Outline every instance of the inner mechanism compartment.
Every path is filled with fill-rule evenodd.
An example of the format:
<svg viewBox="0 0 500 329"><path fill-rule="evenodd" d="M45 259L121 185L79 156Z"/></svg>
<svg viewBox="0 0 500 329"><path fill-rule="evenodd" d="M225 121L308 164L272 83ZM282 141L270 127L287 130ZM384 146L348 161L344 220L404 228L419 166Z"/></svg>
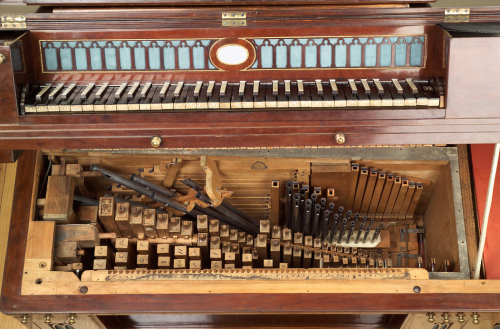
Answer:
<svg viewBox="0 0 500 329"><path fill-rule="evenodd" d="M412 268L426 269L430 278L469 278L458 172L457 149L451 147L384 147L380 148L342 148L191 150L77 151L43 150L43 166L39 172L39 192L36 221L55 221L55 238L52 271L72 271L90 281L88 271L92 270L91 281L107 280L110 273L140 274L147 270L207 279L224 272L227 278L255 275L278 279L281 273L296 272L298 278L312 278L319 273L338 273L356 270L367 275L402 277ZM107 170L126 179L136 176L171 192L175 195L166 206L156 192L154 198L107 179ZM174 209L179 205L191 212ZM313 205L314 193L319 207ZM206 210L218 216L207 215Z"/></svg>

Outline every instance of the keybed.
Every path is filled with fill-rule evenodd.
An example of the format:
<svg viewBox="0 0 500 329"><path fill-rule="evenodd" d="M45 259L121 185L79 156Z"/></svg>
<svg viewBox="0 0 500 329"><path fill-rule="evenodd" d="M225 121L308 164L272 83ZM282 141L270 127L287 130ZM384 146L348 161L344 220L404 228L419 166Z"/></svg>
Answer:
<svg viewBox="0 0 500 329"><path fill-rule="evenodd" d="M382 81L378 79L318 80L313 81L299 80L272 81L268 82L256 81L241 81L237 83L230 83L226 81L198 81L193 84L169 81L159 84L148 83L142 84L137 82L129 84L111 85L105 82L101 85L91 84L81 86L58 84L35 87L25 103L25 113L64 112L158 111L171 110L242 110L321 108L369 108L440 107L440 97L428 81L408 79Z"/></svg>

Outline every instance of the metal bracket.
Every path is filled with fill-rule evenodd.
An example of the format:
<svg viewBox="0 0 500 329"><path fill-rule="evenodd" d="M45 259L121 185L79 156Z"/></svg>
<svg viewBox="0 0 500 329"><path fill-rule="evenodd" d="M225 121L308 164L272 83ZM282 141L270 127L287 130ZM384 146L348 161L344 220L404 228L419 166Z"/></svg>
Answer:
<svg viewBox="0 0 500 329"><path fill-rule="evenodd" d="M26 23L26 16L24 15L4 15L1 17L2 27L2 28L11 29L25 29L27 28Z"/></svg>
<svg viewBox="0 0 500 329"><path fill-rule="evenodd" d="M247 22L246 19L247 17L246 12L223 12L222 15L222 26L230 27L243 26L247 26Z"/></svg>
<svg viewBox="0 0 500 329"><path fill-rule="evenodd" d="M455 8L451 9L446 9L445 12L445 22L450 23L461 23L465 22L468 23L470 19L469 14L470 16L470 8Z"/></svg>
<svg viewBox="0 0 500 329"><path fill-rule="evenodd" d="M401 253L397 253L397 267L402 267L402 261L403 257L406 258L418 259L418 258L422 256L419 254L411 254ZM406 266L408 266L407 263Z"/></svg>
<svg viewBox="0 0 500 329"><path fill-rule="evenodd" d="M400 229L400 240L401 242L405 242L405 234L408 233L408 234L415 233L425 233L425 229L421 228L416 228L418 229Z"/></svg>

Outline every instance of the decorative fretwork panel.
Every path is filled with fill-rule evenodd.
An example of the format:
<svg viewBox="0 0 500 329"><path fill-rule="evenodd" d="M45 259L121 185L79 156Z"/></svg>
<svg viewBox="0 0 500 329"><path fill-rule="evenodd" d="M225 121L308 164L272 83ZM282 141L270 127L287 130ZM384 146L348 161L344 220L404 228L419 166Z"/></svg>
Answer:
<svg viewBox="0 0 500 329"><path fill-rule="evenodd" d="M391 68L408 67L417 68L425 66L426 40L424 35L409 36L343 37L267 38L250 38L246 39L256 48L256 60L249 70L257 70L278 69L285 70L318 68L323 69L372 68ZM209 50L217 39L205 40L85 40L63 41L41 41L43 72L76 71L165 71L188 70L217 70L209 60Z"/></svg>

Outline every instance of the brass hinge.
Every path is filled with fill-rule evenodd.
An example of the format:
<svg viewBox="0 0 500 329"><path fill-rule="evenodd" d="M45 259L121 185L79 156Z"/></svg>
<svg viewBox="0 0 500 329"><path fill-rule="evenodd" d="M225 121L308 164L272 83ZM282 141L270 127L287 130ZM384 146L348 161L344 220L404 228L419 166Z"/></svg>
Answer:
<svg viewBox="0 0 500 329"><path fill-rule="evenodd" d="M451 9L446 9L445 12L445 22L450 23L461 23L465 22L467 23L469 22L470 8L455 8Z"/></svg>
<svg viewBox="0 0 500 329"><path fill-rule="evenodd" d="M246 12L223 12L222 15L222 26L230 26L234 27L239 26L245 26L247 25L246 18Z"/></svg>
<svg viewBox="0 0 500 329"><path fill-rule="evenodd" d="M2 24L2 28L13 29L26 29L26 16L24 15L2 15L1 20Z"/></svg>

